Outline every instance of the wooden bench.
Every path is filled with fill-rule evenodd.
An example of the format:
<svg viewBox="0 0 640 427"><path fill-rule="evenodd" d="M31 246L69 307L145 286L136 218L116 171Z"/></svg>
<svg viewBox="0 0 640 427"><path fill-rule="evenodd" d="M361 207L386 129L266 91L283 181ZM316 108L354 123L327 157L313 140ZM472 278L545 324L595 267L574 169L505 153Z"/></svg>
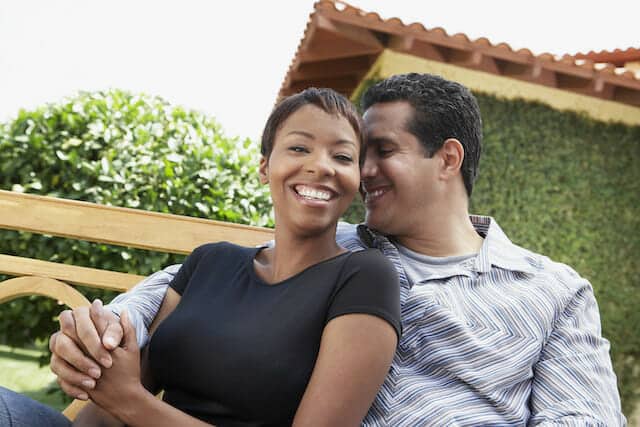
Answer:
<svg viewBox="0 0 640 427"><path fill-rule="evenodd" d="M0 228L130 247L180 254L188 254L196 247L206 242L228 241L247 246L253 246L273 239L273 230L269 229L175 215L106 206L91 203L18 193L0 190ZM124 292L143 279L143 276L99 269L82 267L0 254L0 274L15 276L0 283L0 303L27 295L42 295L59 301L71 308L91 304L73 285L78 285ZM62 412L71 420L85 402L75 401Z"/></svg>

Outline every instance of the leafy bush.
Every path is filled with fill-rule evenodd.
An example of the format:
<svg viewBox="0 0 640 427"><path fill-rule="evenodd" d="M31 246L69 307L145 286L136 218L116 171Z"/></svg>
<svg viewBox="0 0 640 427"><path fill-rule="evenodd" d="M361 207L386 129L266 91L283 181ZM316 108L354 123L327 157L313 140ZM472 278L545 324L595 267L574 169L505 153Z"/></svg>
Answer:
<svg viewBox="0 0 640 427"><path fill-rule="evenodd" d="M15 120L0 127L0 188L4 189L141 209L187 215L262 226L272 224L269 191L258 182L258 151L251 141L225 138L216 122L202 114L171 106L162 99L113 90L107 92L83 93L62 103L45 106L34 111L21 111ZM165 266L183 260L180 256L4 230L0 230L0 253L146 275ZM40 297L29 297L2 304L0 322L0 341L13 346L24 346L37 338L46 339L57 328L53 318L62 309L54 301ZM108 301L114 293L80 288L89 298L100 297Z"/></svg>

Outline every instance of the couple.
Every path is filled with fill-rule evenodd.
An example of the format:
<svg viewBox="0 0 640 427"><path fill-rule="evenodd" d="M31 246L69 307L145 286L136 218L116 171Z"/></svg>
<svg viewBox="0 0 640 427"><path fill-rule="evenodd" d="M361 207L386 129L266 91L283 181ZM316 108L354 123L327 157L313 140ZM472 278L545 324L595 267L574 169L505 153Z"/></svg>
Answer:
<svg viewBox="0 0 640 427"><path fill-rule="evenodd" d="M477 173L481 146L481 119L476 101L464 86L427 74L396 75L369 88L363 98L364 128L367 144L361 179L367 212L365 225L339 224L336 238L339 246L354 252L376 247L394 266L400 282L400 302L403 332L385 379L364 419L364 424L379 426L463 425L595 425L610 426L625 425L608 351L608 342L601 337L598 310L590 284L570 268L512 244L492 218L468 215L468 203ZM109 379L112 359L119 357L120 349L107 353L101 343L112 349L122 339L122 329L114 316L94 302L93 309L61 314L61 332L51 337L52 367L65 391L77 398L100 391L102 380ZM144 341L156 315L163 316L163 308L183 274L169 268L152 276L109 307L124 314L125 348L134 347L127 312L131 315L139 342ZM391 318L360 314L362 318L379 326L374 333L386 338L379 347L382 353L395 345ZM375 377L380 371L383 361L368 371ZM83 356L79 342L93 358ZM184 351L179 345L173 346L175 352ZM365 347L363 357L372 356Z"/></svg>

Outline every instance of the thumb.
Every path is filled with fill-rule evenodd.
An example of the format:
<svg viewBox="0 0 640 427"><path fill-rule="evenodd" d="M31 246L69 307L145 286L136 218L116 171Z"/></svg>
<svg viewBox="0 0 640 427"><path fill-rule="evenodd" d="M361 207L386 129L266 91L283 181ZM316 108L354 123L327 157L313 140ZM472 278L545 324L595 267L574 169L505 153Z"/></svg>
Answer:
<svg viewBox="0 0 640 427"><path fill-rule="evenodd" d="M130 321L128 312L125 308L121 314L120 322L122 327L123 333L123 345L127 350L138 349L136 335L135 329Z"/></svg>

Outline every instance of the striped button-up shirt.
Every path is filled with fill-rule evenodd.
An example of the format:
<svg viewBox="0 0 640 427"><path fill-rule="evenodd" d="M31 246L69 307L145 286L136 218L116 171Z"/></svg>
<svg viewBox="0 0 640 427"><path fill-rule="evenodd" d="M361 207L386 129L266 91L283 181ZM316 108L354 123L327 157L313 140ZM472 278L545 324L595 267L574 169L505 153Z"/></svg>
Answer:
<svg viewBox="0 0 640 427"><path fill-rule="evenodd" d="M400 278L403 333L389 373L363 424L369 426L492 426L515 425L612 426L625 425L609 354L609 342L601 337L599 314L591 285L569 267L514 245L491 218L472 216L471 220L484 241L478 256L457 271L446 270L412 286L407 278L397 248L385 237L360 226L340 223L337 241L351 251L373 246L381 250L395 265ZM141 344L146 338L146 329L158 310L168 283L177 270L175 265L150 277L127 294L119 296L112 308L118 312L125 303L131 313Z"/></svg>

